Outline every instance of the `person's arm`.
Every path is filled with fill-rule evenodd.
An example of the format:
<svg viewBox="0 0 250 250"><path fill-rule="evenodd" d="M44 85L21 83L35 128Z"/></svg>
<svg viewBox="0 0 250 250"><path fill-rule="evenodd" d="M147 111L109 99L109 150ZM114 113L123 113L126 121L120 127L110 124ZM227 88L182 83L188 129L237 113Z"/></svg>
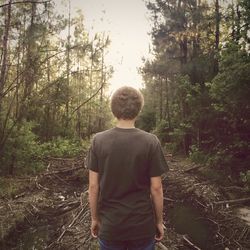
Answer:
<svg viewBox="0 0 250 250"><path fill-rule="evenodd" d="M161 178L162 177L158 176L156 177L151 177L150 180L150 190L153 203L155 212L156 226L158 233L155 237L156 240L158 241L162 240L164 235L163 216L163 192Z"/></svg>
<svg viewBox="0 0 250 250"><path fill-rule="evenodd" d="M99 188L99 184L98 177L99 179L98 173L93 171L89 170L89 200L91 216L91 233L94 238L96 238L98 235L99 228L100 224L98 214L97 203L98 205Z"/></svg>

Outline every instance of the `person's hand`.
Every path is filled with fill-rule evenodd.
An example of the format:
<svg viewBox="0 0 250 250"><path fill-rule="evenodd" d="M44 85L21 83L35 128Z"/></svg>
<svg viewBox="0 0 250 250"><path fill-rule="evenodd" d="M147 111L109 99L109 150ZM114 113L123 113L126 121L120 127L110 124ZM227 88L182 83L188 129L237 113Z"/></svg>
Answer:
<svg viewBox="0 0 250 250"><path fill-rule="evenodd" d="M91 235L95 238L97 238L99 231L100 227L100 223L99 220L92 220L91 223Z"/></svg>
<svg viewBox="0 0 250 250"><path fill-rule="evenodd" d="M155 237L156 242L157 241L161 241L163 239L164 235L164 227L163 223L158 223L160 224L156 224L157 233Z"/></svg>

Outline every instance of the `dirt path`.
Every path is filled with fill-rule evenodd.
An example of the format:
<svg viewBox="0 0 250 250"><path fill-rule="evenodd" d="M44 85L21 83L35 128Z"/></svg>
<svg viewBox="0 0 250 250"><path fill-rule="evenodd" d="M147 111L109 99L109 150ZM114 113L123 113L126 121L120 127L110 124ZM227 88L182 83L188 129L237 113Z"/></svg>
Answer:
<svg viewBox="0 0 250 250"><path fill-rule="evenodd" d="M43 175L27 179L22 179L22 181L29 181L28 187L20 192L10 200L0 199L0 216L1 236L0 249L74 249L93 250L98 249L97 242L91 238L89 230L90 224L90 215L86 190L87 190L87 171L82 166L83 159L50 159L47 170ZM197 174L194 166L182 159L173 159L171 156L168 160L170 164L170 170L164 177L163 183L164 187L165 207L164 216L166 228L164 241L157 249L164 249L164 245L168 249L249 249L249 227L235 216L235 206L227 206L226 204L216 205L214 203L225 199L218 186L202 179ZM179 208L179 204L184 207L184 210L189 207L199 212L199 216L207 221L211 227L209 241L204 248L199 247L189 232L181 232L177 233L178 229L173 215ZM193 213L187 209L186 213ZM180 218L181 214L176 216Z"/></svg>

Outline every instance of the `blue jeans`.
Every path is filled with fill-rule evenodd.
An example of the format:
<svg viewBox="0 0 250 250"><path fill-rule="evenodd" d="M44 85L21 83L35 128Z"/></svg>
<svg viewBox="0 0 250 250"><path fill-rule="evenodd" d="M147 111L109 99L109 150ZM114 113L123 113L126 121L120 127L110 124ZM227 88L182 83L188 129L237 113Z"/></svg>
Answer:
<svg viewBox="0 0 250 250"><path fill-rule="evenodd" d="M132 240L124 241L109 241L98 238L98 242L99 240L100 250L154 250L155 248L155 240L153 239Z"/></svg>

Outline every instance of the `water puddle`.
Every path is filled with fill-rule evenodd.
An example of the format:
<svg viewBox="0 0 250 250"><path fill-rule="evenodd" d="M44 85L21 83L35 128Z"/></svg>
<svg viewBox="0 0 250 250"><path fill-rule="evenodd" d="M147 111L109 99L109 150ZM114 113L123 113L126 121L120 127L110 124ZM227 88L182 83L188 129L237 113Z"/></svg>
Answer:
<svg viewBox="0 0 250 250"><path fill-rule="evenodd" d="M219 249L212 245L215 240L215 225L210 221L206 219L199 209L193 206L186 203L177 203L172 207L168 209L168 214L170 222L178 233L188 235L194 244L198 246L202 249Z"/></svg>

